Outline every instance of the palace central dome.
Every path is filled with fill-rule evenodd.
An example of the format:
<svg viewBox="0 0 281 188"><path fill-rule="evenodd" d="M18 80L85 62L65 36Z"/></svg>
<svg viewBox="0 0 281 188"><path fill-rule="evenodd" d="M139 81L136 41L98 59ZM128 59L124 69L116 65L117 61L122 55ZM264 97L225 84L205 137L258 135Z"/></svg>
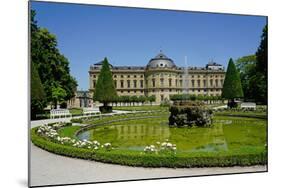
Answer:
<svg viewBox="0 0 281 188"><path fill-rule="evenodd" d="M176 66L173 61L173 60L169 58L164 54L163 54L161 50L160 53L155 57L151 59L147 65L147 68L172 68L176 67Z"/></svg>

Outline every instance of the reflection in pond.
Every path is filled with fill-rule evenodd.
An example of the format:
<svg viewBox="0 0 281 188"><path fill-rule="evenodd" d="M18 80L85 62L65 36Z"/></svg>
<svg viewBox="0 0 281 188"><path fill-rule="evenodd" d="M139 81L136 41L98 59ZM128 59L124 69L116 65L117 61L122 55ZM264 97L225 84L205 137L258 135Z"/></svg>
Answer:
<svg viewBox="0 0 281 188"><path fill-rule="evenodd" d="M167 118L162 117L160 118L155 118L140 120L132 120L117 122L104 126L99 126L78 135L79 139L96 140L102 143L111 142L115 148L142 151L145 146L153 144L156 145L156 142L164 142L167 138L171 142L177 145L178 151L185 152L210 152L225 151L240 148L254 148L264 144L266 141L266 120L246 119L240 119L234 118L226 120L224 119L216 119L211 127L205 128L196 127L192 128L177 128L168 126Z"/></svg>

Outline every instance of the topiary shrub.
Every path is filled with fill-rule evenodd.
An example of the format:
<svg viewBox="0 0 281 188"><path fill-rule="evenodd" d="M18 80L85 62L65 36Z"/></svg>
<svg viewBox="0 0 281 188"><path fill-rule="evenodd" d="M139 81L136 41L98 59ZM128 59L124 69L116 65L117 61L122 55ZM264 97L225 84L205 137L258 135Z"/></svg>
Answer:
<svg viewBox="0 0 281 188"><path fill-rule="evenodd" d="M172 107L171 105L170 110L169 125L172 126L182 127L186 126L189 127L193 126L204 127L210 126L212 122L212 114L213 114L211 110L206 108L204 104L199 102L195 102L187 101L189 102L185 102L175 103Z"/></svg>
<svg viewBox="0 0 281 188"><path fill-rule="evenodd" d="M111 113L112 111L112 106L100 106L99 109L101 113Z"/></svg>

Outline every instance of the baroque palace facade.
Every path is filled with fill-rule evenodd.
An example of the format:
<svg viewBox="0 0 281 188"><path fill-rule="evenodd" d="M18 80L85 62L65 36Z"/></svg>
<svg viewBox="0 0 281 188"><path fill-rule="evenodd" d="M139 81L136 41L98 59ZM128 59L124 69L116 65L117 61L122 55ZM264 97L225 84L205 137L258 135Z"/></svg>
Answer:
<svg viewBox="0 0 281 188"><path fill-rule="evenodd" d="M188 87L188 93L198 95L220 96L222 89L225 75L225 71L223 66L214 62L210 62L204 67L188 67L187 71L185 67L179 67L169 58L160 51L158 55L150 60L146 66L114 66L110 65L115 86L118 96L132 96L134 95L138 96L143 95L147 96L156 95L156 104L168 99L169 101L170 95L177 94L181 94L185 92ZM90 92L93 93L96 85L99 73L101 69L102 64L101 62L90 66L89 74Z"/></svg>

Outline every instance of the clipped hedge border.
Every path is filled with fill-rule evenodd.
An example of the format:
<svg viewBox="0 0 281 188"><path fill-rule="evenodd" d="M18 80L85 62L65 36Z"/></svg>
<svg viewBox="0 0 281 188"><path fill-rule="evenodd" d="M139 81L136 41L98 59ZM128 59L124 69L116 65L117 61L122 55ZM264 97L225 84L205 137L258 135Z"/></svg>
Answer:
<svg viewBox="0 0 281 188"><path fill-rule="evenodd" d="M79 148L74 147L55 143L51 141L36 134L37 127L31 129L31 140L33 144L43 149L53 153L65 156L76 158L91 160L108 163L124 165L130 166L153 167L185 168L196 167L221 167L240 166L263 165L267 164L267 153L265 152L245 154L218 153L215 157L213 154L192 154L189 156L177 154L175 155L146 154L138 152L115 150L109 151L105 151L101 150L95 151L89 149Z"/></svg>

